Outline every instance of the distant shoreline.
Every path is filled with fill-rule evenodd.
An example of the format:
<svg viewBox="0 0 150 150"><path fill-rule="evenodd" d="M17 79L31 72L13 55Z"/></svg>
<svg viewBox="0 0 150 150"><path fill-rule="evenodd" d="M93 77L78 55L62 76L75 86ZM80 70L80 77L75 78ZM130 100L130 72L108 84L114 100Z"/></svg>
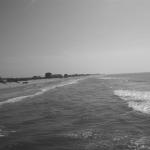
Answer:
<svg viewBox="0 0 150 150"><path fill-rule="evenodd" d="M87 76L88 75L84 76L86 75L82 76L78 76L63 78L65 77L61 78L47 78L35 79L31 79L31 78L27 80L23 80L19 81L16 82L15 80L10 82L5 81L6 82L1 81L3 82L0 82L0 89L4 89L11 88L19 87L35 84L40 84L53 82L57 81L61 81L60 82L64 80L70 80L74 78L83 78ZM89 74L88 76L90 76ZM16 79L15 77L14 79Z"/></svg>
<svg viewBox="0 0 150 150"><path fill-rule="evenodd" d="M18 87L22 86L20 87L33 84L42 83L51 82L56 81L61 79L44 79L40 80L42 79L38 79L36 80L30 80L26 81L12 82L8 82L4 83L0 82L0 89L13 88Z"/></svg>

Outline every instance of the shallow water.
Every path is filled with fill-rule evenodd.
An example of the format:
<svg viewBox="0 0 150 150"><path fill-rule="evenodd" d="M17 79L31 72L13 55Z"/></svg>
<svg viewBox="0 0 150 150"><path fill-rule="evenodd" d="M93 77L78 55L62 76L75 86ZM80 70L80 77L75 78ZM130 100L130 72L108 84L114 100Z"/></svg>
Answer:
<svg viewBox="0 0 150 150"><path fill-rule="evenodd" d="M50 84L32 86L22 89L18 88L3 90L0 91L1 95L0 116L0 149L15 150L59 150L146 150L150 149L150 131L149 127L150 123L150 93L149 78L144 76L140 76L136 75L131 75L109 76L105 77L97 76L90 77L83 80L73 79ZM26 96L28 97L21 97Z"/></svg>

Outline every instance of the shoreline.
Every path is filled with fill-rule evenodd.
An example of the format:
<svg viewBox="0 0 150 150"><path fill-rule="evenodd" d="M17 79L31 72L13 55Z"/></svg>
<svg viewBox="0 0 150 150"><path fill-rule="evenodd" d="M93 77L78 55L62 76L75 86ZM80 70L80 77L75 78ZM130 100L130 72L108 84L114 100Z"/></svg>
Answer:
<svg viewBox="0 0 150 150"><path fill-rule="evenodd" d="M30 85L39 84L43 84L60 81L61 83L61 81L65 81L74 79L78 79L87 78L82 76L78 77L74 77L62 78L57 78L43 79L38 79L34 80L32 79L27 81L13 82L0 83L0 90L5 89L13 88L22 87Z"/></svg>
<svg viewBox="0 0 150 150"><path fill-rule="evenodd" d="M32 80L24 81L16 82L12 82L0 83L0 90L3 89L13 88L17 87L21 87L30 85L35 84L41 84L55 81L59 81L63 79L58 79L54 78L56 79L42 79Z"/></svg>

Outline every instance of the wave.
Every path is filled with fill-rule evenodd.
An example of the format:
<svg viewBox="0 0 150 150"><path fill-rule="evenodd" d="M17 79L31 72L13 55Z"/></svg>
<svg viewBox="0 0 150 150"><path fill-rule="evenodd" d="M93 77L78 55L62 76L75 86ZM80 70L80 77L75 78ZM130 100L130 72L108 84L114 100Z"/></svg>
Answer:
<svg viewBox="0 0 150 150"><path fill-rule="evenodd" d="M128 105L128 106L137 111L139 111L143 113L150 114L150 92L146 91L138 91L122 90L115 90L114 93L114 95L116 95L120 97L122 99L126 101L127 101Z"/></svg>
<svg viewBox="0 0 150 150"><path fill-rule="evenodd" d="M0 106L1 105L9 103L13 103L23 100L27 98L32 98L36 96L41 95L48 91L56 88L65 86L78 83L80 80L83 80L83 78L81 79L76 79L62 82L59 84L48 87L43 87L45 88L39 89L41 90L33 94L29 95L21 96L13 98L11 98L5 101L0 102Z"/></svg>

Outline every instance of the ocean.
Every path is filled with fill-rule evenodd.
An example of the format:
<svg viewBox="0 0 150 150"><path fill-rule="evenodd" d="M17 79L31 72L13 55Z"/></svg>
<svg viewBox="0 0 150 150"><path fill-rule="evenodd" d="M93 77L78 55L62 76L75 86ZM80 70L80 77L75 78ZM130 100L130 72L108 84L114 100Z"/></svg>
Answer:
<svg viewBox="0 0 150 150"><path fill-rule="evenodd" d="M40 84L36 84L26 85L19 87L0 89L0 150L150 150L150 73L135 74L129 74L107 75L104 76L100 75L78 78L62 79L57 81Z"/></svg>

